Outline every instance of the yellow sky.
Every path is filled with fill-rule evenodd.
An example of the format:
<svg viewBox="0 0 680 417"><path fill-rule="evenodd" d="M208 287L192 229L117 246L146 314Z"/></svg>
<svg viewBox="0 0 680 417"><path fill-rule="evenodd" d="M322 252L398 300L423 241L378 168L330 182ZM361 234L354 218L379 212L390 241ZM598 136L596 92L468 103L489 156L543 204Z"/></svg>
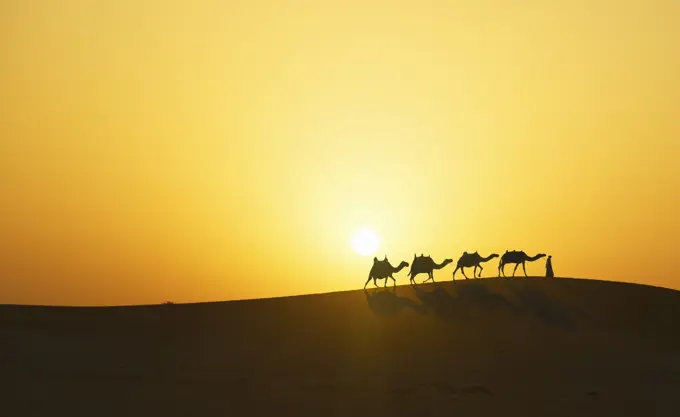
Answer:
<svg viewBox="0 0 680 417"><path fill-rule="evenodd" d="M395 265L421 251L439 260L477 249L484 254L514 249L553 254L556 274L640 282L680 288L680 276L674 271L680 211L680 3L674 0L630 1L392 1L380 0L308 1L124 0L109 2L0 0L0 303L101 305L234 299L361 288L372 261L355 253L349 243L355 229L370 226L382 236L381 256L386 252ZM453 266L436 273L437 280L450 280ZM526 268L531 274L543 273L543 260ZM484 270L495 275L496 260ZM397 282L407 282L403 271Z"/></svg>

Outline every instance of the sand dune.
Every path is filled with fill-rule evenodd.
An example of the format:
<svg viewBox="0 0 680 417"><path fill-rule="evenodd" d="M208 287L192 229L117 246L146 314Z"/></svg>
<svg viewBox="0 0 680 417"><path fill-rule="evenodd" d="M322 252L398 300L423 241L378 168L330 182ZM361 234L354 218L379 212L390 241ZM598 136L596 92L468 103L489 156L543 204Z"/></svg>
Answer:
<svg viewBox="0 0 680 417"><path fill-rule="evenodd" d="M680 292L647 286L589 280L520 278L516 279L484 279L384 289L246 301L130 307L83 308L0 306L0 370L3 382L0 416L91 416L346 415L567 416L680 416Z"/></svg>

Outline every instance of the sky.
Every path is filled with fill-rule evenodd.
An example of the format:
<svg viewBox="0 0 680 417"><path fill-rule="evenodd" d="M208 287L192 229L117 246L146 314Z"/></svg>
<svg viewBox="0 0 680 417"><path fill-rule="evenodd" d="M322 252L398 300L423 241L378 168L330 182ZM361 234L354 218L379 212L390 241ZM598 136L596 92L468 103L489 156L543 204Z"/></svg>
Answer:
<svg viewBox="0 0 680 417"><path fill-rule="evenodd" d="M379 257L387 255L394 265L424 252L438 261L478 250L482 255L516 249L551 254L556 275L643 283L680 289L680 275L674 270L680 222L680 3L674 0L436 1L387 0L300 1L134 0L104 1L0 0L0 303L70 305L138 304L243 299L362 288L372 264L372 256L359 256L349 243L357 229L370 228L380 235ZM544 274L543 260L526 266L530 275ZM435 273L437 281L451 280L452 265ZM485 276L496 276L496 259L485 267ZM407 284L406 270L396 280Z"/></svg>

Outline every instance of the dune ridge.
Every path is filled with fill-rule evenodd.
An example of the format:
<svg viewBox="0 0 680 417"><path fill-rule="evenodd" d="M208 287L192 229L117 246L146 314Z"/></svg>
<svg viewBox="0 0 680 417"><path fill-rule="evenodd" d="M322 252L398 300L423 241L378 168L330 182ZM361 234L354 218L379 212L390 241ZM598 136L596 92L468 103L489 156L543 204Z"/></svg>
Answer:
<svg viewBox="0 0 680 417"><path fill-rule="evenodd" d="M107 307L0 306L0 370L6 383L0 409L2 415L245 415L452 415L676 415L680 401L674 393L680 388L680 292L657 287L597 280L528 278L486 278L429 284L266 299L187 304Z"/></svg>

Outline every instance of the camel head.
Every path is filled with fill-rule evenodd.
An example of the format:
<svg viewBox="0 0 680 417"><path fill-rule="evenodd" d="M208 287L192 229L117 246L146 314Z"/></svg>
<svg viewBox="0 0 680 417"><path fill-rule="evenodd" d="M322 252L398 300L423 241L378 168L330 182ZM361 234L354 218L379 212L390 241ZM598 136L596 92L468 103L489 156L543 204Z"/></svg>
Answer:
<svg viewBox="0 0 680 417"><path fill-rule="evenodd" d="M547 256L546 254L540 253L538 254L534 257L536 261L537 260Z"/></svg>
<svg viewBox="0 0 680 417"><path fill-rule="evenodd" d="M499 254L492 253L489 257L491 259L493 259L499 257Z"/></svg>
<svg viewBox="0 0 680 417"><path fill-rule="evenodd" d="M449 265L447 264L454 262L452 261L454 260L446 258L448 259L446 259L442 262L442 266Z"/></svg>
<svg viewBox="0 0 680 417"><path fill-rule="evenodd" d="M402 261L398 266L397 268L400 269L404 268L409 266L409 263L405 261Z"/></svg>

